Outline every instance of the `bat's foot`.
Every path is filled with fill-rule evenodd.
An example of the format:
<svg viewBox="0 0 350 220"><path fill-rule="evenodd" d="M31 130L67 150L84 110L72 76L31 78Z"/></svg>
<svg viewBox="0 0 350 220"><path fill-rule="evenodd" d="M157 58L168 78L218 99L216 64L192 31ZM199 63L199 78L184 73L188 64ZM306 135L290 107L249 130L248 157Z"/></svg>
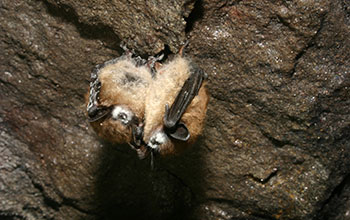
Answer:
<svg viewBox="0 0 350 220"><path fill-rule="evenodd" d="M135 149L137 153L139 159L142 160L148 157L150 153L150 149L147 148L149 147L143 146L139 147L141 148Z"/></svg>
<svg viewBox="0 0 350 220"><path fill-rule="evenodd" d="M186 41L182 47L181 47L179 51L179 54L182 58L184 55L184 51L187 46L188 46L189 42L189 40L186 40Z"/></svg>
<svg viewBox="0 0 350 220"><path fill-rule="evenodd" d="M124 51L124 55L130 59L132 58L135 53L136 52L132 49L133 50L128 49L126 44L125 42L121 42L120 45L120 46Z"/></svg>
<svg viewBox="0 0 350 220"><path fill-rule="evenodd" d="M150 56L147 61L147 66L152 69L158 70L157 67L160 67L156 65L162 65L157 61L161 61L164 57L164 54L160 54L159 56Z"/></svg>
<svg viewBox="0 0 350 220"><path fill-rule="evenodd" d="M124 55L122 56L127 56L125 57L129 60L132 60L134 62L137 67L145 65L147 62L148 61L139 56L135 56L135 51L136 50L132 49L131 50L127 48L126 43L122 42L121 41L120 46L124 51Z"/></svg>

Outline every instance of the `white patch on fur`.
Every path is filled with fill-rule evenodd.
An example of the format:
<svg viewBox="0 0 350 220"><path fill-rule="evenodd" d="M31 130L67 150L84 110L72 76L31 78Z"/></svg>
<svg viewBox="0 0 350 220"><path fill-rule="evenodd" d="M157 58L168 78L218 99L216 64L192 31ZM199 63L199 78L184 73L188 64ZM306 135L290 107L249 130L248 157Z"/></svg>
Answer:
<svg viewBox="0 0 350 220"><path fill-rule="evenodd" d="M113 119L121 121L122 123L126 125L127 124L132 120L133 114L131 111L123 107L119 106L115 106L112 112L112 117Z"/></svg>
<svg viewBox="0 0 350 220"><path fill-rule="evenodd" d="M153 149L155 149L159 148L159 146L163 144L167 141L168 141L167 135L163 132L159 132L161 131L157 132L151 137L149 142L148 145L150 147Z"/></svg>
<svg viewBox="0 0 350 220"><path fill-rule="evenodd" d="M164 115L165 111L165 105L173 103L178 93L181 89L184 83L190 75L190 62L188 59L177 56L172 60L168 63L164 64L157 72L156 78L153 81L148 90L145 102L145 120L144 135L146 142L153 133L163 122Z"/></svg>

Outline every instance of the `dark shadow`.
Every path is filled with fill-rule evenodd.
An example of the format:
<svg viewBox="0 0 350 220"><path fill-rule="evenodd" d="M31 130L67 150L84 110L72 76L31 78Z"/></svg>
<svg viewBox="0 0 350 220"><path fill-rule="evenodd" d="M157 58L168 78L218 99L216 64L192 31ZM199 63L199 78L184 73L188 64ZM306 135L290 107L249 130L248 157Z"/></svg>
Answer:
<svg viewBox="0 0 350 220"><path fill-rule="evenodd" d="M120 44L121 40L114 32L112 28L103 24L92 25L80 22L77 14L75 10L69 6L64 4L60 4L59 7L46 1L42 1L46 7L49 14L55 17L60 19L64 22L72 24L76 27L81 37L87 39L96 39L100 40L104 43L106 47L115 50L117 50L119 54L122 54L123 52L122 48L120 48Z"/></svg>
<svg viewBox="0 0 350 220"><path fill-rule="evenodd" d="M346 213L348 210L348 206L350 203L349 199L350 193L350 175L348 174L339 185L335 187L330 196L324 203L318 214L314 219L326 220L329 219L342 219L345 215L346 217Z"/></svg>
<svg viewBox="0 0 350 220"><path fill-rule="evenodd" d="M195 22L203 18L204 12L203 4L202 0L197 0L194 5L194 7L193 9L187 18L184 18L186 22L185 34L186 33L188 33L192 31L194 26Z"/></svg>
<svg viewBox="0 0 350 220"><path fill-rule="evenodd" d="M118 146L107 143L105 143L100 155L101 164L96 177L95 200L98 207L97 212L98 219L104 220L121 219L191 219L192 209L199 203L198 199L202 193L202 165L201 156L198 150L199 146L196 145L191 149L181 155L168 158L155 157L153 170L151 169L150 158L143 160L139 160L135 152L127 145Z"/></svg>

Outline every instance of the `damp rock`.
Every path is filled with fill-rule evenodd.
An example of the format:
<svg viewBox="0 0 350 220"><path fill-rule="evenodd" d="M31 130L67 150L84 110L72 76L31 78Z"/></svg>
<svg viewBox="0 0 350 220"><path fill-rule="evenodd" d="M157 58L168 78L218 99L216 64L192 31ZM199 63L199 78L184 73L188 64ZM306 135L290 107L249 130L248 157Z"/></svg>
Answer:
<svg viewBox="0 0 350 220"><path fill-rule="evenodd" d="M172 1L110 1L32 0L26 1L5 1L1 3L0 49L3 53L0 62L0 194L0 218L13 219L260 219L349 219L350 130L350 53L350 4L343 0L251 1L184 0ZM121 55L120 41L125 42L140 55L146 56L164 52L171 57L187 39L190 43L186 52L208 75L208 90L211 95L204 132L197 144L181 155L169 158L155 158L155 170L151 169L149 160L139 160L129 146L116 146L99 139L88 126L85 113L84 96L88 90L90 73L94 66Z"/></svg>

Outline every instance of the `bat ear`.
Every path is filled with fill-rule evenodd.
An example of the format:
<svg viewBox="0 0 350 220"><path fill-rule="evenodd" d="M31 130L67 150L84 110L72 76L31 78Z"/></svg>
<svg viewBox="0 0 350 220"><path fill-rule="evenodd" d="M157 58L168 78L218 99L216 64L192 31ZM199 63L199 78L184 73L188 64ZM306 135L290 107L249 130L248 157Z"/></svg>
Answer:
<svg viewBox="0 0 350 220"><path fill-rule="evenodd" d="M108 107L100 106L102 107L93 106L88 110L89 122L94 122L104 118L111 113L112 108Z"/></svg>
<svg viewBox="0 0 350 220"><path fill-rule="evenodd" d="M174 138L174 139L182 141L186 141L190 138L190 134L188 130L188 129L184 123L180 122L176 125L176 126L174 131L169 133L168 133L170 137Z"/></svg>

